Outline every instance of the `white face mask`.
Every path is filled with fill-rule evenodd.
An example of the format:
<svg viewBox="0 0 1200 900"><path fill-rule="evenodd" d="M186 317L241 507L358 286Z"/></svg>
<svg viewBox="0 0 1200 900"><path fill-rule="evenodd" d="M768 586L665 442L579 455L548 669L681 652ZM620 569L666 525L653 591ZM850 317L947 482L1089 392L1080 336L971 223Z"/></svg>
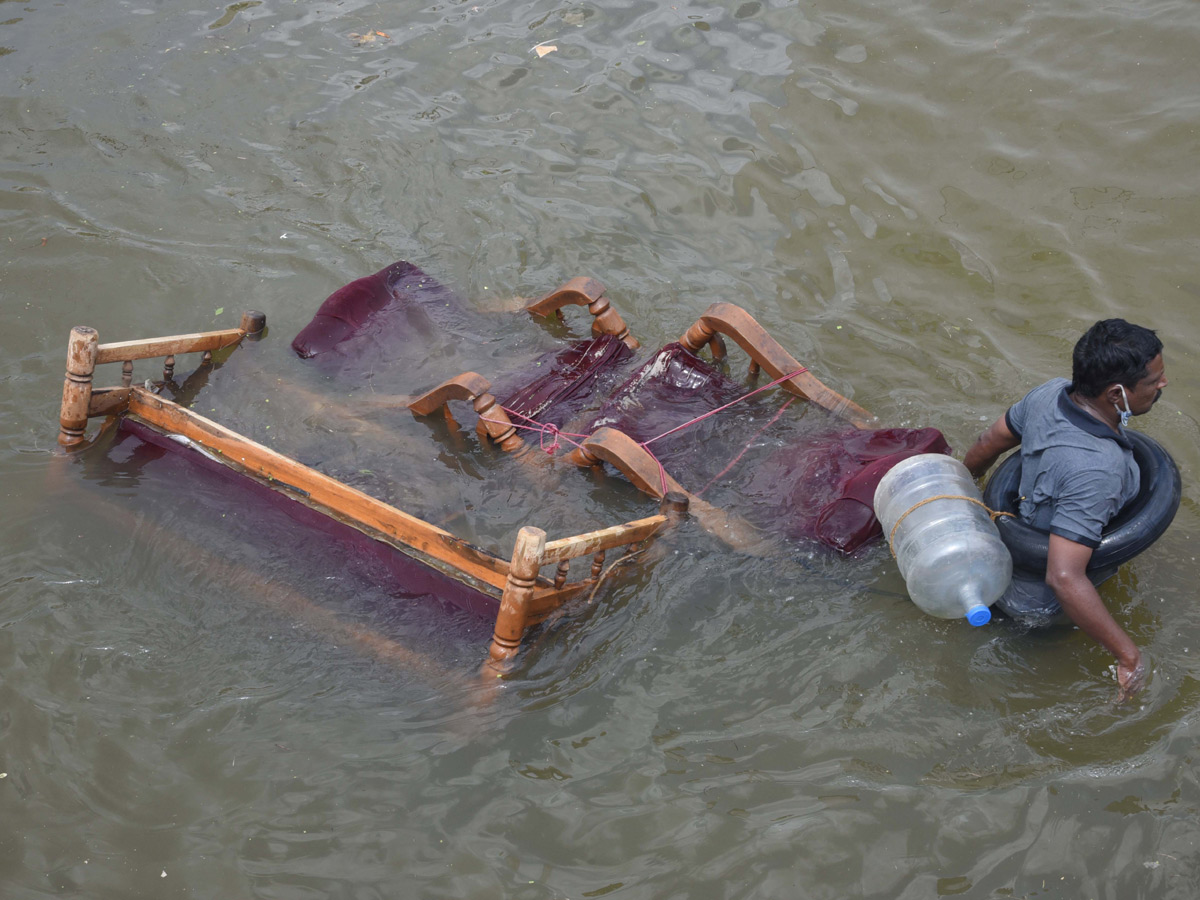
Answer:
<svg viewBox="0 0 1200 900"><path fill-rule="evenodd" d="M1120 421L1121 427L1127 427L1131 416L1132 415L1125 389L1122 385L1118 384L1125 407L1123 411L1120 406L1114 403L1114 406L1117 410L1120 416Z"/></svg>

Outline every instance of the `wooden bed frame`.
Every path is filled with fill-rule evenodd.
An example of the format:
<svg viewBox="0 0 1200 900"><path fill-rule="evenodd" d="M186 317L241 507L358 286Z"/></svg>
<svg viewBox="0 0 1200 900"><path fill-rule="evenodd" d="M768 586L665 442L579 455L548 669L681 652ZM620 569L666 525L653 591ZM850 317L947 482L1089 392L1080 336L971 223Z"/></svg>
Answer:
<svg viewBox="0 0 1200 900"><path fill-rule="evenodd" d="M399 553L498 602L499 607L484 672L502 674L518 652L524 633L559 609L567 600L598 587L606 574L605 559L608 551L623 547L631 550L686 516L689 498L674 492L663 498L657 515L577 535L549 540L544 529L528 525L519 530L511 558L504 560L437 527L268 448L132 382L133 361L164 357L164 380L172 378L177 354L202 353L203 365L211 362L213 352L262 336L266 322L265 314L247 311L236 329L100 344L95 328L76 326L70 336L60 418L59 444L68 452L90 446L86 431L90 418L129 417L159 432L187 439L213 459L243 475L395 549ZM565 301L591 304L596 321L615 327L601 294L591 297L585 286ZM93 388L94 371L99 364L122 363L121 386ZM589 574L569 581L571 559L592 556ZM547 565L555 567L550 579L540 573Z"/></svg>

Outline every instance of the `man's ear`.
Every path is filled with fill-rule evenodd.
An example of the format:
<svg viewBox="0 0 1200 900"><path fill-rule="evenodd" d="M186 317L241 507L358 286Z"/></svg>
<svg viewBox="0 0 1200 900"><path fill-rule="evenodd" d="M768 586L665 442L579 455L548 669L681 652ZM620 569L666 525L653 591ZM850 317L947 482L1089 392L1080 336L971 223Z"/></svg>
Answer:
<svg viewBox="0 0 1200 900"><path fill-rule="evenodd" d="M1101 398L1104 402L1116 405L1123 410L1126 404L1122 390L1122 386L1118 383L1112 383L1104 391Z"/></svg>

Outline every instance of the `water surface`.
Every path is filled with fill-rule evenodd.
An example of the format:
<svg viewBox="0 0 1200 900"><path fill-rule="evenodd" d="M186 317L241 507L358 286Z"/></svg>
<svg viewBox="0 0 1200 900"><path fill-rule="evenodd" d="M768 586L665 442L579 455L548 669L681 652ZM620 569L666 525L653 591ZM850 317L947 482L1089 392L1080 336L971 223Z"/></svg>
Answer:
<svg viewBox="0 0 1200 900"><path fill-rule="evenodd" d="M1194 598L1197 445L1197 149L1200 21L1189 2L1054 5L788 2L310 2L68 4L0 1L0 467L5 513L0 529L0 882L5 897L879 897L1195 897L1200 873L1196 845L1200 622ZM239 504L239 496L113 445L62 467L53 455L67 331L90 323L105 341L233 326L245 307L267 311L270 335L231 354L196 395L195 408L258 439L359 477L359 485L504 552L520 524L548 514L565 531L644 516L654 507L617 479L538 486L439 427L387 414L373 420L388 437L349 430L329 405L301 403L294 388L337 402L402 387L388 370L349 384L324 379L286 346L331 290L404 257L453 287L494 325L428 358L496 370L587 330L579 309L556 331L503 312L513 296L534 296L578 274L599 278L647 348L671 341L713 301L741 303L819 376L891 425L938 426L959 451L1024 391L1065 370L1073 341L1093 320L1117 314L1161 330L1172 385L1140 427L1168 446L1184 472L1184 503L1169 533L1102 593L1155 670L1138 702L1114 708L1106 654L1074 630L1042 634L929 620L911 606L885 549L849 561L796 551L785 562L744 558L688 524L645 566L535 636L494 702L482 704L473 678L489 626L426 601L397 602L379 582ZM406 665L382 663L322 629L313 607L376 630L421 655Z"/></svg>

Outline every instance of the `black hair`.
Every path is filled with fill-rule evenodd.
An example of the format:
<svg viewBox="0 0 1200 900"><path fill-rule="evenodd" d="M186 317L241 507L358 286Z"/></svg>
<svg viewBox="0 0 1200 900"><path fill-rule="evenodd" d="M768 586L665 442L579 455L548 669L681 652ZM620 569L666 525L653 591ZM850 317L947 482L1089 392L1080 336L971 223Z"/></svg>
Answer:
<svg viewBox="0 0 1200 900"><path fill-rule="evenodd" d="M1163 344L1154 331L1118 318L1098 321L1079 339L1074 348L1072 362L1072 390L1088 398L1098 397L1111 384L1118 383L1130 389L1146 376L1149 363L1162 352Z"/></svg>

